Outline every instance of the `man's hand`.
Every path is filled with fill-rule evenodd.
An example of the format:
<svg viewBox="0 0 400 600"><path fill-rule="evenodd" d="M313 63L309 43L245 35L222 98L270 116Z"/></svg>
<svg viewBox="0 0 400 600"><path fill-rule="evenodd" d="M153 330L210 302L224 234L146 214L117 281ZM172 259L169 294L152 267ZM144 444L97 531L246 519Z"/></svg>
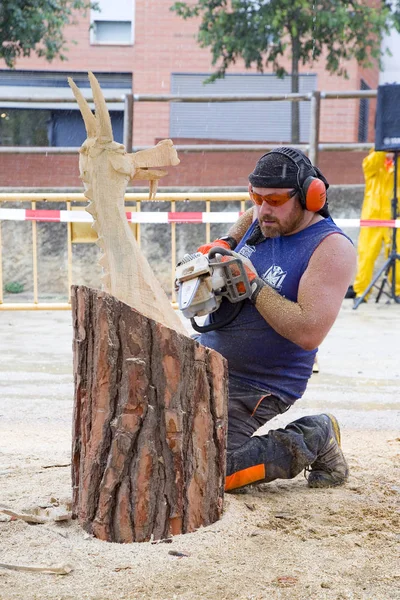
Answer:
<svg viewBox="0 0 400 600"><path fill-rule="evenodd" d="M232 257L240 259L243 265L250 287L252 291L251 295L249 299L254 305L258 295L262 288L266 285L264 281L259 277L257 272L249 259L246 258L235 252L231 252ZM240 274L239 268L234 264L229 267L234 277L239 276ZM238 291L241 293L245 293L245 287L243 283L239 283L237 286ZM220 262L228 262L232 258L229 256L221 256Z"/></svg>
<svg viewBox="0 0 400 600"><path fill-rule="evenodd" d="M236 240L232 237L228 236L224 236L222 239L218 239L212 242L203 245L198 248L197 252L207 255L212 248L217 247L221 247L228 250L234 250L237 244Z"/></svg>

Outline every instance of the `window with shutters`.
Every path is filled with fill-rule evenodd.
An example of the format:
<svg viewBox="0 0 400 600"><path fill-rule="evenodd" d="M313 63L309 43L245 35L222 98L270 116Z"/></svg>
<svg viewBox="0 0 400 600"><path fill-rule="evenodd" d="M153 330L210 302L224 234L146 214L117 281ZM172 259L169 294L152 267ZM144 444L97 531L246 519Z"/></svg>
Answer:
<svg viewBox="0 0 400 600"><path fill-rule="evenodd" d="M242 102L170 103L170 137L175 138L185 138L245 142L291 142L291 101L244 101ZM290 93L291 85L290 77L279 78L272 74L230 74L210 84L204 84L208 74L172 73L171 78L171 93L179 95L200 95L204 96L228 94L242 95L282 93ZM309 142L310 111L310 101L300 102L300 142L305 143ZM299 89L301 93L311 92L317 89L317 75L300 75Z"/></svg>

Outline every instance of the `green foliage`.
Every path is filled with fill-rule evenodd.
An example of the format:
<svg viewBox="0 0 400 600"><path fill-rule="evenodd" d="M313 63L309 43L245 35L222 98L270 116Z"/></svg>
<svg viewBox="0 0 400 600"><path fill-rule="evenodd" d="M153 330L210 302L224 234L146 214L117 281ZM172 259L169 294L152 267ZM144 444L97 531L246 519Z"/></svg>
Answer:
<svg viewBox="0 0 400 600"><path fill-rule="evenodd" d="M16 59L21 56L30 56L32 52L50 62L55 58L66 59L65 53L67 49L63 32L65 26L76 23L76 17L79 11L85 14L89 8L97 9L97 5L89 0L0 0L0 58L4 59L8 67L14 67Z"/></svg>
<svg viewBox="0 0 400 600"><path fill-rule="evenodd" d="M5 291L9 293L22 293L24 290L24 284L14 281L5 284Z"/></svg>
<svg viewBox="0 0 400 600"><path fill-rule="evenodd" d="M294 54L295 64L312 65L315 59L325 58L327 71L347 77L345 62L353 58L362 66L368 68L376 61L380 64L381 58L380 40L383 33L388 33L393 25L400 28L400 0L395 0L391 11L389 1L381 0L371 3L364 0L193 0L189 2L175 2L171 9L185 19L196 17L201 17L198 40L201 47L211 47L213 65L218 65L217 71L210 77L209 82L223 76L230 65L243 58L246 68L255 66L261 73L266 66L271 66L276 74L282 78L287 73L281 61L286 49L291 48Z"/></svg>

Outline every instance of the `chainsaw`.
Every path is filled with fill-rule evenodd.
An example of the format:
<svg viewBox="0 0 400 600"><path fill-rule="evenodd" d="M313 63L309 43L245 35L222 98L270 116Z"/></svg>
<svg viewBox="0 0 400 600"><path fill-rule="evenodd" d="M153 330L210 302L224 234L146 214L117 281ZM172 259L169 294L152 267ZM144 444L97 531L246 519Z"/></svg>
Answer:
<svg viewBox="0 0 400 600"><path fill-rule="evenodd" d="M201 333L217 329L227 325L237 317L243 305L243 301L251 296L251 290L247 275L241 258L237 257L225 248L212 247L207 256L199 252L192 254L185 255L176 268L175 278L178 291L178 306L184 316L190 320L194 330ZM224 297L228 299L232 304L236 305L227 318L221 321L202 326L196 323L195 318L207 315L218 310ZM222 255L232 257L227 261L221 262ZM239 275L232 275L232 266L238 267L233 270Z"/></svg>

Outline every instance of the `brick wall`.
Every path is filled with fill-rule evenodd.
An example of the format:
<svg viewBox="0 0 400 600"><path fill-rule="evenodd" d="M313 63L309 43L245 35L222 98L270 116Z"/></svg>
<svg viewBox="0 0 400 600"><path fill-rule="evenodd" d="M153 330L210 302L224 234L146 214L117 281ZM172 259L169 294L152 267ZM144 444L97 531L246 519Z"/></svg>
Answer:
<svg viewBox="0 0 400 600"><path fill-rule="evenodd" d="M209 153L180 153L180 165L169 169L169 174L160 181L162 186L240 186L247 185L247 178L260 154L256 152L242 152L238 153L224 152L213 152ZM36 155L8 154L0 155L0 181L2 187L81 187L78 169L78 153L74 155ZM319 166L331 184L360 184L364 182L361 164L366 153L352 152L324 152L320 154ZM136 183L142 186L142 181Z"/></svg>

